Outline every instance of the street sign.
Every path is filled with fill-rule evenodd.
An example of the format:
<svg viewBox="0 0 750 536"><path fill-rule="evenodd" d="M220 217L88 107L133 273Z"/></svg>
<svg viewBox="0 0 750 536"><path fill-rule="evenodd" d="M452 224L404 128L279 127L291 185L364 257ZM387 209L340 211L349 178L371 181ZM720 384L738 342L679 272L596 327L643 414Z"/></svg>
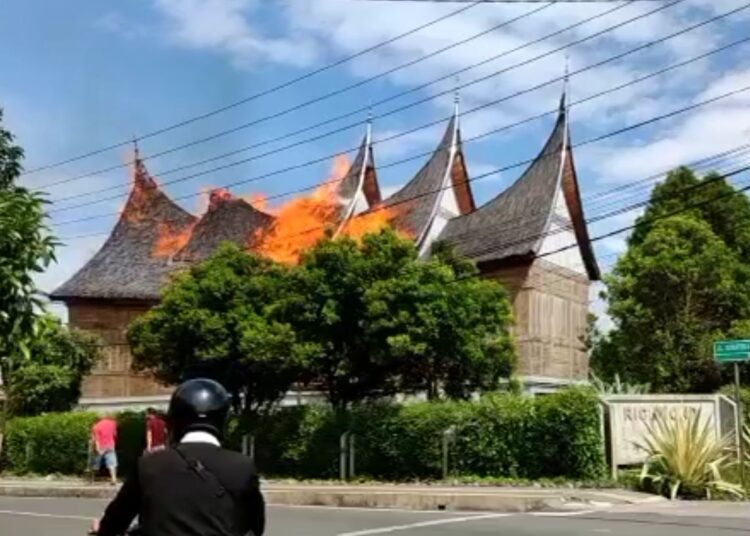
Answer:
<svg viewBox="0 0 750 536"><path fill-rule="evenodd" d="M719 362L725 363L730 362L735 362L750 361L750 340L729 340L725 341L719 341L714 343L714 359Z"/></svg>
<svg viewBox="0 0 750 536"><path fill-rule="evenodd" d="M714 360L720 363L733 363L734 368L735 386L735 403L737 404L736 423L736 431L735 435L738 448L738 460L739 464L740 480L742 487L746 489L745 470L745 464L741 462L745 460L744 449L744 442L742 439L742 414L743 416L740 380L740 370L739 363L750 361L750 340L728 340L714 342Z"/></svg>

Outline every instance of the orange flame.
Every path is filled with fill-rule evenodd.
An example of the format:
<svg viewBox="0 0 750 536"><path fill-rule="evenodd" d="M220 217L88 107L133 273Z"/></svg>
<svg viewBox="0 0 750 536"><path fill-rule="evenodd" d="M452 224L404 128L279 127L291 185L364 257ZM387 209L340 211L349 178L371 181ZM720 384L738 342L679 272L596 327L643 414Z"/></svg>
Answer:
<svg viewBox="0 0 750 536"><path fill-rule="evenodd" d="M133 188L125 205L121 210L121 214L123 219L130 223L138 223L147 220L150 216L147 209L151 204L155 192L157 188L157 183L149 174L142 162L136 161L132 167L132 176Z"/></svg>
<svg viewBox="0 0 750 536"><path fill-rule="evenodd" d="M275 214L276 210L268 205L268 196L264 194L259 193L256 193L245 196L241 198L258 210L264 212L268 214Z"/></svg>
<svg viewBox="0 0 750 536"><path fill-rule="evenodd" d="M176 227L168 222L159 222L156 227L157 237L152 250L152 256L156 258L167 258L172 256L184 247L190 239L195 224L191 224L181 228Z"/></svg>
<svg viewBox="0 0 750 536"><path fill-rule="evenodd" d="M346 175L350 167L348 159L342 155L335 159L330 177L310 195L294 199L281 206L276 213L276 219L270 228L260 232L254 237L257 245L253 248L259 253L279 262L296 265L302 252L312 247L327 234L335 232L340 227L343 205L337 194L338 184ZM344 225L340 232L359 239L364 234L376 231L388 224L390 215L388 210L379 210L372 213L354 218Z"/></svg>

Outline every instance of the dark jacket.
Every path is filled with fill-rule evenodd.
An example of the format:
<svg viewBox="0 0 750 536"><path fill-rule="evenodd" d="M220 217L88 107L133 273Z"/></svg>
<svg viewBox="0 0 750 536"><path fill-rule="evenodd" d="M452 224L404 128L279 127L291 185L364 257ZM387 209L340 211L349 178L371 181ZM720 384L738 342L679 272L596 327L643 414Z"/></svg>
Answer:
<svg viewBox="0 0 750 536"><path fill-rule="evenodd" d="M124 533L136 515L139 516L139 526L144 536L243 536L249 533L258 536L263 534L265 523L265 506L259 487L259 480L251 459L241 454L206 443L186 443L178 446L179 452L169 449L144 456L139 461L137 470L126 482L106 510L98 531L98 536L118 536Z"/></svg>

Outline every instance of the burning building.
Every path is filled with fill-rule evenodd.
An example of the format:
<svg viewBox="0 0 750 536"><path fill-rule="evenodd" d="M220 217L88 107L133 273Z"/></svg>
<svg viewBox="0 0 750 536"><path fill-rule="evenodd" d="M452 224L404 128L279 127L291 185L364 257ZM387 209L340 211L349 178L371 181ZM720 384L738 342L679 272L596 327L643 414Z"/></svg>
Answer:
<svg viewBox="0 0 750 536"><path fill-rule="evenodd" d="M300 197L271 212L260 202L238 198L221 189L211 192L206 211L200 218L188 213L167 198L136 155L132 191L114 229L99 251L69 280L52 293L52 298L67 303L70 325L99 334L105 343L105 358L84 382L84 398L112 404L140 401L148 403L166 391L148 377L130 372L131 358L124 334L131 320L159 302L159 292L172 273L209 256L222 241L229 240L283 262L294 262L301 250L313 244L326 233L360 235L389 224L413 239L422 257L429 255L433 244L441 241L454 247L457 252L475 261L482 275L502 281L508 289L514 306L520 374L531 388L548 388L587 378L588 362L583 340L587 322L589 287L601 277L587 231L571 147L567 111L562 104L552 132L538 156L509 188L477 208L463 151L457 109L434 153L412 179L390 197L381 200L372 145L370 126L352 163L337 159L332 176L310 195Z"/></svg>

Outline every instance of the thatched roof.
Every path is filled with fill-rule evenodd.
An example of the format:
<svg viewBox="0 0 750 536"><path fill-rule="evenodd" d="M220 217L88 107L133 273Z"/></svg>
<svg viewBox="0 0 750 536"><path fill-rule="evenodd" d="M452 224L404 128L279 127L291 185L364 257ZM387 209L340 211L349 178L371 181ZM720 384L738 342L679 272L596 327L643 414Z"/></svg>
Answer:
<svg viewBox="0 0 750 536"><path fill-rule="evenodd" d="M439 145L426 163L405 186L384 201L384 206L393 206L395 215L391 223L397 228L412 235L420 248L426 238L437 215L443 196L455 194L459 212L463 214L474 210L475 206L464 161L457 110L448 125Z"/></svg>
<svg viewBox="0 0 750 536"><path fill-rule="evenodd" d="M273 221L273 216L260 211L242 199L233 197L226 192L218 190L211 192L208 209L195 226L187 243L175 256L174 260L179 261L194 262L203 260L211 255L222 242L229 241L245 247L251 247L255 240L257 232L268 227Z"/></svg>
<svg viewBox="0 0 750 536"><path fill-rule="evenodd" d="M574 230L587 273L592 280L598 280L600 275L588 235L569 141L567 115L563 99L559 114L551 135L539 154L515 183L506 190L473 212L449 221L439 239L453 246L458 254L467 256L480 264L516 257L533 257L539 254L543 239L548 232L554 213L557 194L561 189L572 220Z"/></svg>
<svg viewBox="0 0 750 536"><path fill-rule="evenodd" d="M192 262L200 261L211 255L222 242L229 241L252 249L259 232L270 226L275 218L221 189L211 192L207 212L199 219L185 211L169 199L149 174L141 160L136 156L132 191L118 221L110 236L98 252L69 280L51 294L52 299L64 300L92 298L156 301L168 275ZM336 190L342 204L342 219L353 217L356 200L363 198L369 207L381 202L375 169L369 130L352 165Z"/></svg>
<svg viewBox="0 0 750 536"><path fill-rule="evenodd" d="M52 299L91 298L157 300L160 288L168 275L175 268L169 258L155 254L165 233L180 233L190 229L197 219L172 202L159 188L141 161L137 159L134 168L133 187L126 204L114 229L105 243L89 262L84 265L75 275L51 294Z"/></svg>

